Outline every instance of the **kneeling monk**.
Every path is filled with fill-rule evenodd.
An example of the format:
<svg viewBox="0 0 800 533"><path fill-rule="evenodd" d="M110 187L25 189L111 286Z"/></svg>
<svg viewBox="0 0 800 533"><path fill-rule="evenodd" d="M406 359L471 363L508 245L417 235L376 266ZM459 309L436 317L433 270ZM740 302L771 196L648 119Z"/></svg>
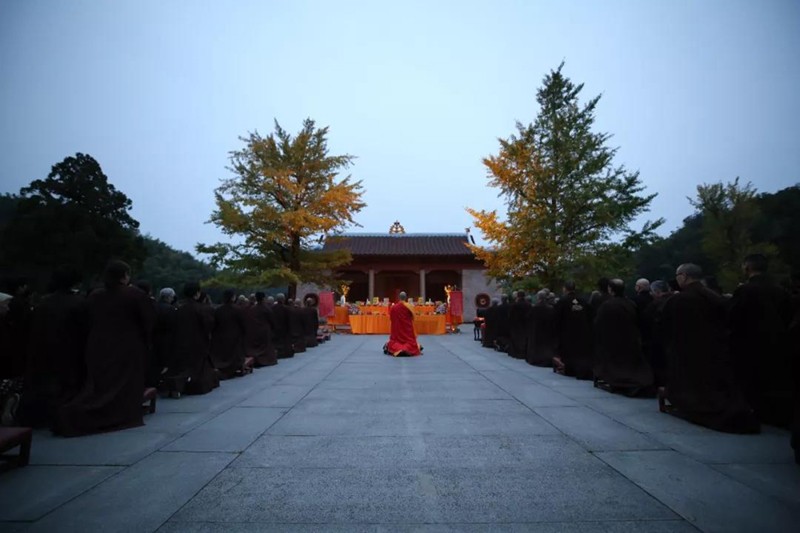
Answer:
<svg viewBox="0 0 800 533"><path fill-rule="evenodd" d="M405 292L399 293L399 301L394 304L390 309L389 313L391 324L391 330L389 342L384 346L384 353L388 355L397 356L416 356L421 355L422 347L418 344L414 324L414 315L413 308L407 302L407 296Z"/></svg>

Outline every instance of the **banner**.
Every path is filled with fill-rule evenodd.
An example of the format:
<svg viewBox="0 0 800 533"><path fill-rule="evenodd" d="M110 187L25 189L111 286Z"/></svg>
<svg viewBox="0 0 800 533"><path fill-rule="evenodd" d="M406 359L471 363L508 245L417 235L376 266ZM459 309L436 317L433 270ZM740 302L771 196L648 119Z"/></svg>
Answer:
<svg viewBox="0 0 800 533"><path fill-rule="evenodd" d="M449 297L450 295L450 301L449 314L455 317L459 317L463 316L463 291L451 291Z"/></svg>
<svg viewBox="0 0 800 533"><path fill-rule="evenodd" d="M319 294L319 315L322 317L330 317L334 316L335 312L334 305L334 296L333 292L327 291L321 291Z"/></svg>

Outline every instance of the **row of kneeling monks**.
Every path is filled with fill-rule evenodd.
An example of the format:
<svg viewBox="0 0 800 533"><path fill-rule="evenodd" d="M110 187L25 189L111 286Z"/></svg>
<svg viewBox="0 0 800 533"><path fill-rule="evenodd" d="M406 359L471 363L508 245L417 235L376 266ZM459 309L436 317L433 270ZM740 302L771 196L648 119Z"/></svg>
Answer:
<svg viewBox="0 0 800 533"><path fill-rule="evenodd" d="M279 359L293 356L330 338L326 328L322 327L313 300L302 306L280 295L274 300L258 292L252 301L242 297L237 301L232 290L225 291L221 305L213 306L195 282L186 284L182 300L176 300L173 289L162 289L157 300L139 287L130 285L130 270L126 264L115 260L107 268L104 285L85 297L74 290L75 277L55 274L51 292L33 307L23 294L15 295L1 321L7 351L0 363L4 383L18 384L20 391L6 406L3 424L51 428L55 433L70 437L143 425L143 400L159 393L177 398L185 394L206 394L220 385L218 381L247 375L255 368L276 365Z"/></svg>
<svg viewBox="0 0 800 533"><path fill-rule="evenodd" d="M792 428L796 458L800 461L800 298L774 285L760 272L755 272L732 295L724 296L702 284L698 267L679 273L680 291L672 291L665 282L653 282L654 290L639 291L635 298L626 298L622 280L611 280L606 293L595 292L589 299L581 297L570 282L557 300L546 289L537 293L534 301L519 292L479 312L475 337L487 346L534 365L552 367L555 372L581 379L592 379L598 388L631 396L658 396L661 410L715 430L738 433L759 432L761 423Z"/></svg>

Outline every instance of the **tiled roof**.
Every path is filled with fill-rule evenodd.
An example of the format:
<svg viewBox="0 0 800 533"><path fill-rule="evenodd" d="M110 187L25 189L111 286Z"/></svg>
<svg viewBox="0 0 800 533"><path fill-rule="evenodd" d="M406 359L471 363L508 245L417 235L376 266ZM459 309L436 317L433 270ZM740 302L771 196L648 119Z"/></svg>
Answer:
<svg viewBox="0 0 800 533"><path fill-rule="evenodd" d="M376 234L366 233L362 234L350 233L326 240L323 250L330 251L348 248L353 256L402 255L427 256L474 256L466 245L469 238L467 234L448 234L444 233L432 234Z"/></svg>

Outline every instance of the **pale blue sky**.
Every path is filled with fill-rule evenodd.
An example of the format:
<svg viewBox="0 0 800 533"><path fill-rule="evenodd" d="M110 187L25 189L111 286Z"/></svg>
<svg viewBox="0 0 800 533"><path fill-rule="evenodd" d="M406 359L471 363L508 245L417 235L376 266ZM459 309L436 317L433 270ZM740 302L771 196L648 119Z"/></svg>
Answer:
<svg viewBox="0 0 800 533"><path fill-rule="evenodd" d="M535 92L545 74L565 59L565 74L585 84L584 99L602 93L597 124L620 148L616 162L640 171L648 192L659 193L648 218L666 217L665 234L677 227L692 210L687 200L699 183L743 177L762 191L774 191L800 182L800 2L794 0L712 1L354 1L0 0L0 192L13 192L48 173L53 164L78 151L94 155L114 185L130 197L142 231L189 252L196 242L218 240L220 233L205 222L213 208L213 191L226 172L228 152L241 146L238 137L254 130L269 135L275 118L292 133L306 116L330 127L330 151L358 156L351 175L363 181L367 206L357 217L361 231L385 232L396 218L411 232L459 232L472 224L464 206L492 209L503 206L488 183L481 158L497 152L497 139L513 133L515 121L532 122L536 113Z"/></svg>

